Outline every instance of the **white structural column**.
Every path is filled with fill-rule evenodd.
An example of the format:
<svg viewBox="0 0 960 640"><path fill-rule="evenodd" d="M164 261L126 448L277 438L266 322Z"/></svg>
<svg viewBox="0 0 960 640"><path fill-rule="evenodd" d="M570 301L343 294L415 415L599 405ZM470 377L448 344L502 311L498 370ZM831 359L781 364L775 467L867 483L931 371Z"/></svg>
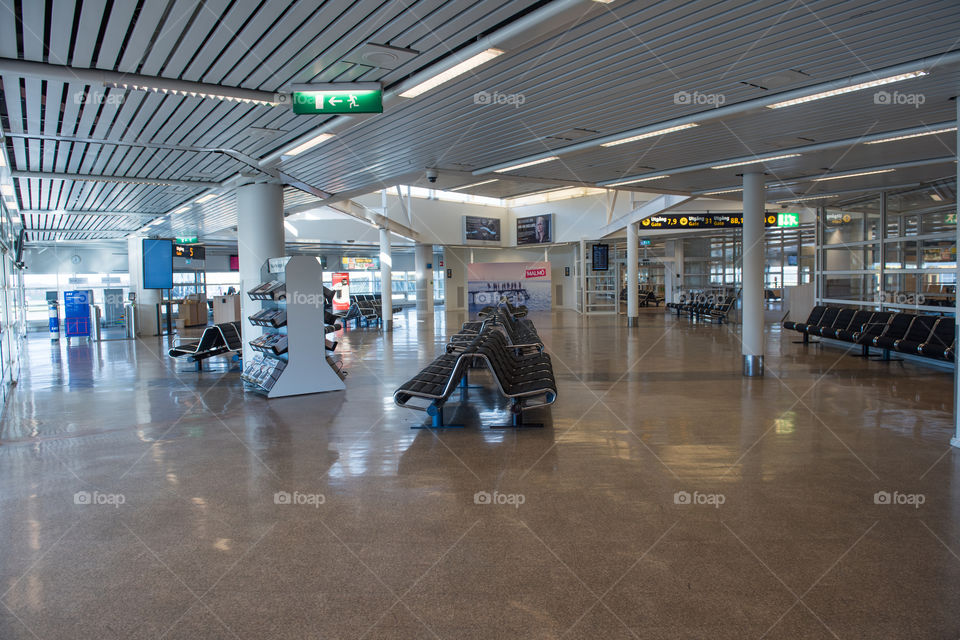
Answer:
<svg viewBox="0 0 960 640"><path fill-rule="evenodd" d="M162 289L143 289L143 258L142 247L143 237L135 236L128 239L128 268L130 280L130 290L136 294L135 307L136 314L135 322L137 337L159 336L158 315L157 305L161 302Z"/></svg>
<svg viewBox="0 0 960 640"><path fill-rule="evenodd" d="M743 372L745 376L762 376L764 355L763 294L765 211L764 177L762 173L754 172L743 175L743 214L742 237L743 250L742 289L742 338Z"/></svg>
<svg viewBox="0 0 960 640"><path fill-rule="evenodd" d="M433 248L431 244L416 244L415 249L416 298L416 308L419 316L433 316L433 273L432 269L433 253Z"/></svg>
<svg viewBox="0 0 960 640"><path fill-rule="evenodd" d="M379 253L380 265L381 289L381 314L383 331L387 332L392 331L392 265L390 231L385 228L380 228L379 233L380 255Z"/></svg>
<svg viewBox="0 0 960 640"><path fill-rule="evenodd" d="M238 248L243 344L243 358L245 363L250 362L256 353L249 347L249 342L261 334L263 330L249 323L247 318L261 308L261 303L250 300L246 293L262 281L261 268L268 259L284 256L283 194L282 185L271 183L257 183L237 188L238 235ZM318 338L323 341L322 331Z"/></svg>
<svg viewBox="0 0 960 640"><path fill-rule="evenodd" d="M627 262L627 327L633 327L638 325L639 308L638 291L639 274L638 265L639 261L638 240L638 229L636 223L627 223L627 252L626 256Z"/></svg>
<svg viewBox="0 0 960 640"><path fill-rule="evenodd" d="M954 404L955 435L951 440L951 444L956 447L960 447L960 374L955 368ZM955 296L956 312L960 312L960 287L955 287ZM956 247L960 247L960 215L956 216L958 221ZM960 322L955 327L955 339L960 339ZM956 100L957 115L957 119L960 123L960 100ZM956 260L955 274L960 277L960 260ZM960 184L960 163L957 164L957 184ZM960 197L957 197L956 208L958 215L960 212ZM957 141L960 142L960 127L957 128ZM958 157L960 157L960 145L957 148ZM960 319L960 313L956 313L955 317ZM960 279L956 279L955 282L960 283Z"/></svg>

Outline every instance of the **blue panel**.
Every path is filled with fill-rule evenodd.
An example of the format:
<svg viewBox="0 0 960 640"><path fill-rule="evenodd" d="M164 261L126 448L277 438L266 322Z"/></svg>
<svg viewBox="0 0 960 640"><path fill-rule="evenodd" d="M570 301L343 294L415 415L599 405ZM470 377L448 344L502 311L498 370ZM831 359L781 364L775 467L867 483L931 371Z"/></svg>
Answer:
<svg viewBox="0 0 960 640"><path fill-rule="evenodd" d="M143 258L143 289L169 289L173 287L173 242L169 240L144 239L142 244Z"/></svg>

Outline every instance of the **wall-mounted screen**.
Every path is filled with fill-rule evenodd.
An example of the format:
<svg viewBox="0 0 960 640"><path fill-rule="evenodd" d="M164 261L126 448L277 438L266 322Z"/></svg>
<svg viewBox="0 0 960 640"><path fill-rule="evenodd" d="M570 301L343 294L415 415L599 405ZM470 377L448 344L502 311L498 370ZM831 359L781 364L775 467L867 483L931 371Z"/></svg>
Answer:
<svg viewBox="0 0 960 640"><path fill-rule="evenodd" d="M592 269L595 271L607 271L609 268L609 245L605 244L594 244L592 248Z"/></svg>
<svg viewBox="0 0 960 640"><path fill-rule="evenodd" d="M476 216L463 216L463 228L464 243L468 244L476 242L500 243L501 239L501 219Z"/></svg>
<svg viewBox="0 0 960 640"><path fill-rule="evenodd" d="M380 265L379 257L343 256L341 256L341 268L346 271L359 271L380 270Z"/></svg>
<svg viewBox="0 0 960 640"><path fill-rule="evenodd" d="M205 248L203 245L195 244L174 244L174 256L178 258L183 258L189 260L205 260Z"/></svg>
<svg viewBox="0 0 960 640"><path fill-rule="evenodd" d="M239 255L229 255L229 271L239 271Z"/></svg>
<svg viewBox="0 0 960 640"><path fill-rule="evenodd" d="M544 214L542 215L517 218L517 245L538 244L553 243L554 219L553 214Z"/></svg>
<svg viewBox="0 0 960 640"><path fill-rule="evenodd" d="M173 242L169 240L146 239L142 241L143 265L143 289L169 289L173 287Z"/></svg>

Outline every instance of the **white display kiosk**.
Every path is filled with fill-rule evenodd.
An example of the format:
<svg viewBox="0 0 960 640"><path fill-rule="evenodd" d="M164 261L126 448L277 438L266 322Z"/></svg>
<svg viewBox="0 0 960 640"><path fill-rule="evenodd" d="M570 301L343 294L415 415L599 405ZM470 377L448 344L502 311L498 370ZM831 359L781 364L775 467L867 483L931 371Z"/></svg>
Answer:
<svg viewBox="0 0 960 640"><path fill-rule="evenodd" d="M324 292L322 280L322 266L319 258L309 256L269 259L262 270L263 283L246 293L250 298L262 302L262 309L245 320L245 327L263 327L263 334L249 341L249 346L258 352L251 362L245 364L242 376L247 389L264 394L272 398L346 389L341 374L337 372L328 361L324 329ZM253 331L244 331L247 336Z"/></svg>

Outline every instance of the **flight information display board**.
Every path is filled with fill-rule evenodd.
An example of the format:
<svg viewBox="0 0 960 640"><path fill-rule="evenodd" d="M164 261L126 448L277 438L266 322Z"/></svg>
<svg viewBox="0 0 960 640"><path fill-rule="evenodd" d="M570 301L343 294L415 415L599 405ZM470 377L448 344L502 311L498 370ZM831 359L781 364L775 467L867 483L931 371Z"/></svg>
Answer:
<svg viewBox="0 0 960 640"><path fill-rule="evenodd" d="M205 260L205 248L203 245L187 244L174 244L174 257L195 260Z"/></svg>
<svg viewBox="0 0 960 640"><path fill-rule="evenodd" d="M688 214L656 215L644 219L639 223L643 228L652 229L698 229L721 228L737 228L742 227L742 214ZM777 215L768 212L765 217L765 227L777 227Z"/></svg>
<svg viewBox="0 0 960 640"><path fill-rule="evenodd" d="M591 268L595 271L607 271L609 268L609 244L594 244L592 248L592 263Z"/></svg>

